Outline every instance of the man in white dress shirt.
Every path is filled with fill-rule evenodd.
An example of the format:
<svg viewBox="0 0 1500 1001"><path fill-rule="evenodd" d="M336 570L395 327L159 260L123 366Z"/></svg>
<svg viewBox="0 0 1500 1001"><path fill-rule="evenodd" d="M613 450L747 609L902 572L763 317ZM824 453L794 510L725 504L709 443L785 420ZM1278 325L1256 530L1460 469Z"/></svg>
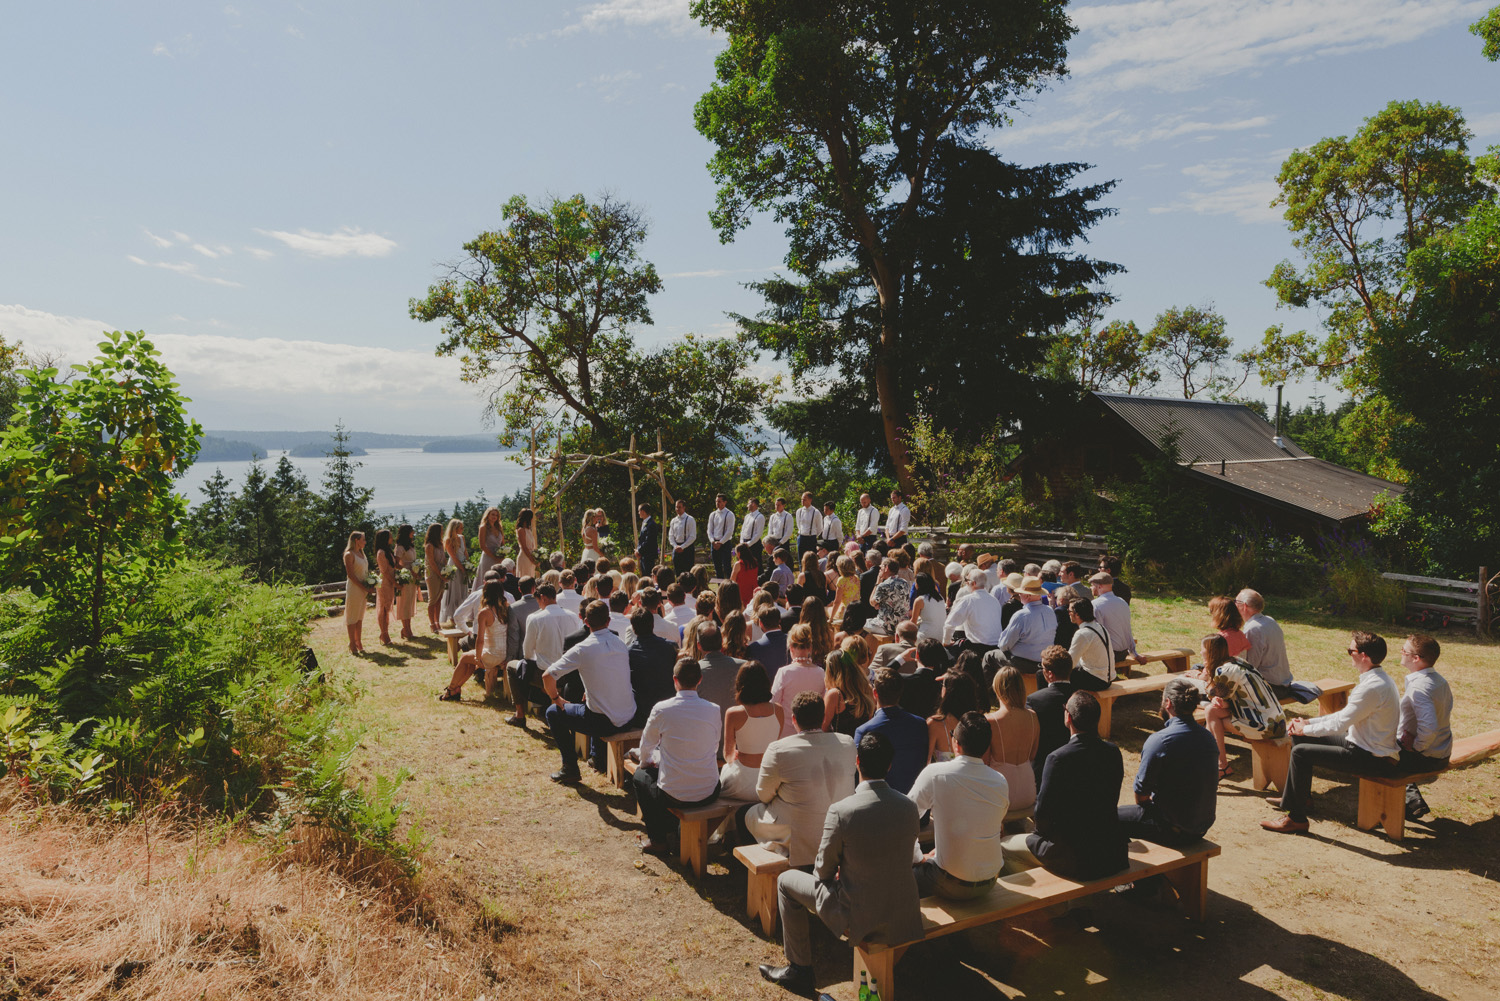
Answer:
<svg viewBox="0 0 1500 1001"><path fill-rule="evenodd" d="M792 536L794 528L792 513L786 510L786 500L778 496L775 501L775 509L767 521L767 527L763 548L767 554L774 554L777 549L786 548Z"/></svg>
<svg viewBox="0 0 1500 1001"><path fill-rule="evenodd" d="M641 763L632 779L647 836L640 850L652 854L665 854L670 850L669 843L678 835L679 823L671 808L703 805L716 799L719 792L719 769L717 754L720 743L723 709L699 696L697 689L702 674L698 663L684 657L677 662L672 673L676 695L654 705L642 731L639 751Z"/></svg>
<svg viewBox="0 0 1500 1001"><path fill-rule="evenodd" d="M539 681L542 673L564 653L566 637L578 628L578 618L556 604L556 584L545 581L534 589L538 608L526 620L520 658L508 664L515 701L515 713L505 721L509 724L525 728L529 698L533 683Z"/></svg>
<svg viewBox="0 0 1500 1001"><path fill-rule="evenodd" d="M760 543L765 527L765 515L760 512L759 498L751 497L747 503L747 510L742 519L739 535L739 542L752 546L758 572L760 570L762 549Z"/></svg>
<svg viewBox="0 0 1500 1001"><path fill-rule="evenodd" d="M867 551L879 539L880 510L872 504L870 496L866 493L861 495L856 519L855 538L859 543L862 551Z"/></svg>
<svg viewBox="0 0 1500 1001"><path fill-rule="evenodd" d="M822 516L814 504L811 492L804 492L801 497L801 503L794 516L795 532L797 542L796 551L799 564L804 553L816 550L818 538L822 531Z"/></svg>
<svg viewBox="0 0 1500 1001"><path fill-rule="evenodd" d="M1440 654L1439 642L1430 635L1413 634L1402 644L1401 664L1408 671L1400 705L1401 717L1397 740L1401 748L1398 775L1415 775L1440 771L1447 767L1451 756L1453 739L1450 722L1453 698L1449 683L1433 668ZM1422 819L1430 810L1417 786L1411 783L1406 789L1406 813L1409 819Z"/></svg>
<svg viewBox="0 0 1500 1001"><path fill-rule="evenodd" d="M831 558L836 557L842 548L843 542L843 530L841 521L834 512L835 508L833 502L829 501L823 504L822 529L819 535L820 544L824 545L828 550Z"/></svg>
<svg viewBox="0 0 1500 1001"><path fill-rule="evenodd" d="M685 501L678 499L675 506L675 515L668 528L668 544L672 550L672 565L675 572L680 575L690 570L694 564L694 545L696 541L696 523L694 518L687 513Z"/></svg>
<svg viewBox="0 0 1500 1001"><path fill-rule="evenodd" d="M931 811L935 840L934 849L914 867L920 895L965 900L984 895L994 884L1003 867L1003 825L1009 805L1008 780L981 760L990 747L991 734L988 720L979 712L964 713L952 735L957 753L951 760L930 764L917 776L909 795L921 813Z"/></svg>
<svg viewBox="0 0 1500 1001"><path fill-rule="evenodd" d="M585 621L591 634L554 661L542 675L543 686L552 703L546 711L546 718L562 759L562 768L550 777L555 783L576 783L580 777L573 734L580 733L596 738L612 735L628 725L635 713L635 701L630 679L628 649L620 638L609 630L610 612L606 602L594 601L586 608ZM576 670L584 687L584 703L569 703L560 696L557 680ZM604 771L604 744L596 739L591 752L595 768Z"/></svg>
<svg viewBox="0 0 1500 1001"><path fill-rule="evenodd" d="M892 491L890 497L891 507L886 516L884 536L887 547L892 549L902 547L907 541L906 531L911 522L911 514L904 501L904 494L899 491Z"/></svg>
<svg viewBox="0 0 1500 1001"><path fill-rule="evenodd" d="M943 639L945 645L952 646L957 631L962 630L966 636L961 649L974 651L981 657L990 650L995 649L1003 629L1000 602L985 588L986 578L984 572L975 565L964 569L965 591L956 599L945 620Z"/></svg>
<svg viewBox="0 0 1500 1001"><path fill-rule="evenodd" d="M734 547L735 525L735 517L727 505L727 497L721 493L716 495L715 510L708 516L707 533L716 579L729 580Z"/></svg>
<svg viewBox="0 0 1500 1001"><path fill-rule="evenodd" d="M1401 749L1397 737L1401 713L1398 688L1381 665L1388 649L1384 638L1364 631L1353 632L1347 653L1361 674L1343 710L1310 719L1292 718L1286 728L1294 740L1284 792L1279 805L1287 814L1260 823L1265 829L1281 833L1307 832L1313 768L1356 776L1387 777L1396 773Z"/></svg>
<svg viewBox="0 0 1500 1001"><path fill-rule="evenodd" d="M1094 597L1092 602L1095 612L1095 619L1103 626L1110 638L1117 663L1135 651L1135 641L1132 630L1130 605L1113 592L1113 576L1106 572L1098 572L1088 579Z"/></svg>
<svg viewBox="0 0 1500 1001"><path fill-rule="evenodd" d="M668 606L663 617L677 629L677 636L673 642L680 642L682 629L688 625L696 615L694 604L687 592L683 584L675 581L665 589Z"/></svg>

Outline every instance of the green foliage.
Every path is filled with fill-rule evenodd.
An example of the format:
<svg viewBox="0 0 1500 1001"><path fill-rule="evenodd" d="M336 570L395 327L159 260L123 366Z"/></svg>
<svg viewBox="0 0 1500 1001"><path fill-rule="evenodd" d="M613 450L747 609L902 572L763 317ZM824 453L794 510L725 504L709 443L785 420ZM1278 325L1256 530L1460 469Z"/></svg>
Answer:
<svg viewBox="0 0 1500 1001"><path fill-rule="evenodd" d="M1469 26L1470 33L1480 37L1483 41L1483 56L1492 61L1500 61L1500 5Z"/></svg>
<svg viewBox="0 0 1500 1001"><path fill-rule="evenodd" d="M1458 223L1485 195L1466 150L1471 134L1459 110L1437 103L1392 101L1384 110L1368 119L1353 137L1331 137L1290 155L1277 178L1281 190L1274 204L1285 206L1285 217L1306 265L1300 270L1287 260L1278 264L1265 284L1277 294L1279 306L1316 307L1325 311L1323 336L1271 327L1255 354L1264 383L1274 384L1306 374L1340 377L1345 388L1361 394L1373 380L1365 354L1377 328L1405 320L1417 287L1407 267L1407 255Z"/></svg>
<svg viewBox="0 0 1500 1001"><path fill-rule="evenodd" d="M5 426L18 407L22 378L20 371L27 363L22 351L22 346L19 341L11 342L0 336L0 427Z"/></svg>
<svg viewBox="0 0 1500 1001"><path fill-rule="evenodd" d="M1407 419L1392 430L1388 447L1393 460L1412 474L1404 500L1421 529L1431 571L1465 578L1500 547L1500 367L1500 202L1492 200L1480 206L1460 227L1412 253L1410 266L1418 291L1408 320L1382 331L1371 351L1377 390Z"/></svg>
<svg viewBox="0 0 1500 1001"><path fill-rule="evenodd" d="M1248 377L1250 362L1243 356L1232 359L1243 366L1237 378L1228 367L1232 342L1225 332L1225 319L1210 306L1178 308L1174 306L1160 313L1141 342L1143 356L1160 364L1163 374L1179 384L1184 398L1189 399L1204 393L1215 399L1231 398L1242 386Z"/></svg>
<svg viewBox="0 0 1500 1001"><path fill-rule="evenodd" d="M193 461L202 428L184 415L185 399L144 333L114 333L99 344L100 356L88 365L76 365L66 380L53 368L28 371L18 399L21 408L0 440L0 583L53 595L83 619L84 645L97 647L106 629L102 614L126 582L147 582L182 553L176 533L187 504L172 492L172 479Z"/></svg>
<svg viewBox="0 0 1500 1001"><path fill-rule="evenodd" d="M828 449L814 442L803 440L795 443L770 465L760 463L739 480L729 500L741 513L750 497L760 497L763 510L772 511L772 500L777 496L785 497L793 506L803 490L812 492L818 504L831 500L846 532L852 535L861 494L869 493L874 504L883 505L896 483L888 476L872 473L866 465L847 453Z"/></svg>
<svg viewBox="0 0 1500 1001"><path fill-rule="evenodd" d="M1021 168L1002 162L980 142L980 131L1004 125L1009 107L1062 72L1066 41L1074 31L1062 5L1043 0L994 5L778 3L771 0L697 0L690 9L701 22L728 37L716 63L717 81L695 107L696 127L717 146L708 168L721 187L712 222L727 241L761 212L786 227L790 277L761 284L768 311L746 326L760 345L791 361L795 377L838 369L826 391L779 411L782 429L874 461L880 450L905 489L913 488L904 439L920 396L930 393L944 400L946 425L957 432L978 403L1036 398L1030 375L1046 350L1041 334L1086 306L1092 296L1073 292L1112 270L1111 266L1058 253L1105 213L1092 205L1110 185L1071 189L1080 163Z"/></svg>
<svg viewBox="0 0 1500 1001"><path fill-rule="evenodd" d="M1179 467L1176 435L1169 435L1161 442L1161 451L1141 459L1139 477L1117 489L1106 535L1112 552L1122 557L1135 577L1155 582L1182 581L1186 575L1198 573L1214 549L1218 533L1211 514L1215 508L1204 487L1192 482Z"/></svg>
<svg viewBox="0 0 1500 1001"><path fill-rule="evenodd" d="M993 430L973 445L957 440L954 435L936 425L927 413L919 413L914 417L908 446L918 490L910 499L932 525L946 523L954 531L967 531L1011 528L1011 508L1019 494L1019 482L1006 483L1005 464L1015 456L1015 448L1001 445L999 432Z"/></svg>
<svg viewBox="0 0 1500 1001"><path fill-rule="evenodd" d="M1369 545L1356 542L1332 548L1323 570L1325 604L1333 613L1382 622L1395 622L1405 609L1405 588L1401 583L1382 578L1385 563Z"/></svg>
<svg viewBox="0 0 1500 1001"><path fill-rule="evenodd" d="M1059 383L1073 383L1082 391L1124 392L1130 394L1147 392L1159 382L1160 374L1145 339L1134 322L1117 320L1105 323L1102 314L1111 300L1099 302L1082 312L1073 323L1059 328L1049 343L1045 370L1048 376Z"/></svg>

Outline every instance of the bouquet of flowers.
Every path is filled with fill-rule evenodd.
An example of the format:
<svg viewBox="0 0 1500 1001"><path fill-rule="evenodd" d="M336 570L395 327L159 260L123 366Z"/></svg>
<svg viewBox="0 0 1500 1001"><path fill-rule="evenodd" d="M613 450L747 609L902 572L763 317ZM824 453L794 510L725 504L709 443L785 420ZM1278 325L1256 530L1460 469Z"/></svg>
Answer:
<svg viewBox="0 0 1500 1001"><path fill-rule="evenodd" d="M444 581L451 580L457 572L457 566L454 562L450 561L443 566L440 571L440 575Z"/></svg>
<svg viewBox="0 0 1500 1001"><path fill-rule="evenodd" d="M425 579L426 562L424 558L419 558L414 562L411 573L419 580Z"/></svg>
<svg viewBox="0 0 1500 1001"><path fill-rule="evenodd" d="M397 596L401 594L404 586L411 583L413 579L412 570L405 568L396 569L395 576L395 584L394 591Z"/></svg>
<svg viewBox="0 0 1500 1001"><path fill-rule="evenodd" d="M477 573L480 563L480 554L476 552L470 554L465 564L465 568L468 575L472 577Z"/></svg>
<svg viewBox="0 0 1500 1001"><path fill-rule="evenodd" d="M364 586L367 590L374 591L378 589L381 582L381 578L379 572L369 572L366 576L363 582Z"/></svg>

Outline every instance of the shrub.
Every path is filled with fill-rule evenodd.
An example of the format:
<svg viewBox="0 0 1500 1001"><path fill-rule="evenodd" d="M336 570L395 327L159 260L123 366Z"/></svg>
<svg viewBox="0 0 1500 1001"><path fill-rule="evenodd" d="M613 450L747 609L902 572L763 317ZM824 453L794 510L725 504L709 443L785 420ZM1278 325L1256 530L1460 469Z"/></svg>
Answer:
<svg viewBox="0 0 1500 1001"><path fill-rule="evenodd" d="M1371 546L1362 540L1351 541L1331 540L1327 549L1327 561L1324 568L1325 582L1323 598L1329 610L1335 613L1380 622L1393 622L1403 613L1405 604L1405 589L1400 583L1382 578L1383 564Z"/></svg>

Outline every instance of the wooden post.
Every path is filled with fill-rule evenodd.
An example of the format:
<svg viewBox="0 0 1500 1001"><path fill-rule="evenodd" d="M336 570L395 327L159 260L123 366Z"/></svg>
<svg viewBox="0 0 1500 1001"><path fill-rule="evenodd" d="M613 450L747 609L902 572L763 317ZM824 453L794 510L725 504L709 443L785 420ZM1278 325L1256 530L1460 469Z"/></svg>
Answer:
<svg viewBox="0 0 1500 1001"><path fill-rule="evenodd" d="M536 429L534 425L531 430L530 451L531 489L529 496L528 505L534 509L535 505L536 491Z"/></svg>
<svg viewBox="0 0 1500 1001"><path fill-rule="evenodd" d="M1489 592L1490 576L1489 568L1482 565L1479 569L1478 584L1478 605L1476 625L1477 635L1481 638L1490 638L1492 614Z"/></svg>
<svg viewBox="0 0 1500 1001"><path fill-rule="evenodd" d="M558 528L559 534L557 552L564 555L564 562L566 562L562 505L563 489L563 481L560 473L556 472L561 456L562 435L560 429L557 434L557 452L554 458L554 470L557 477L557 497L556 501Z"/></svg>
<svg viewBox="0 0 1500 1001"><path fill-rule="evenodd" d="M632 552L639 550L639 526L637 520L637 511L636 490L633 465L627 465L627 470L629 477L630 499L630 518L634 543ZM634 463L636 452L636 436L633 432L630 442L630 452L629 461ZM653 568L639 567L638 571L642 577L646 576Z"/></svg>
<svg viewBox="0 0 1500 1001"><path fill-rule="evenodd" d="M668 538L666 534L671 523L671 514L668 507L667 492L664 475L664 464L660 458L663 449L661 433L656 431L657 452L658 456L657 463L657 472L661 493L663 517L661 524L664 539ZM670 564L671 560L662 560ZM665 555L665 546L662 553Z"/></svg>

